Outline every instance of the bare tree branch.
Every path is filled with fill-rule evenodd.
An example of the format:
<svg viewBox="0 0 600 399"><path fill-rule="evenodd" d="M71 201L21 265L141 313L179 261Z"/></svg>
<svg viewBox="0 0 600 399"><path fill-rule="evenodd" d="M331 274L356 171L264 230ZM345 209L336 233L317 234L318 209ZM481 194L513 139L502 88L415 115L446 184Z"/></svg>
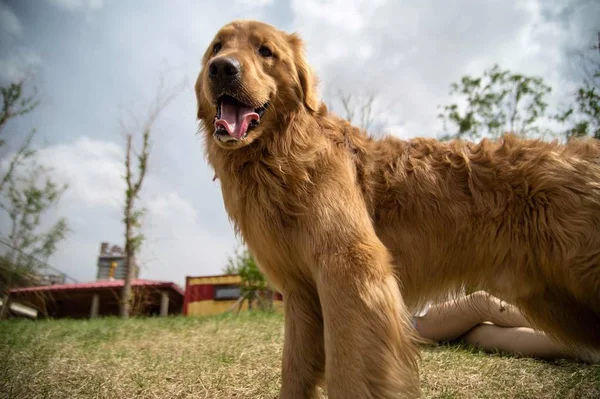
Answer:
<svg viewBox="0 0 600 399"><path fill-rule="evenodd" d="M185 80L170 88L165 88L163 76L161 76L157 93L153 103L148 109L144 124L136 124L142 135L142 145L140 153L136 155L137 163L137 177L134 176L132 160L134 133L125 129L125 124L122 119L120 123L121 129L126 131L125 178L127 185L124 210L125 238L125 261L126 275L120 302L120 316L125 319L129 317L131 309L131 296L132 290L131 285L136 273L135 256L139 249L144 238L142 234L135 234L134 229L138 229L141 225L140 219L144 211L135 209L135 202L139 195L147 172L150 153L150 139L155 123L163 110L169 105L184 88ZM133 119L137 121L136 117L131 113Z"/></svg>
<svg viewBox="0 0 600 399"><path fill-rule="evenodd" d="M377 94L373 92L359 93L348 93L340 89L337 92L337 97L341 104L343 110L342 117L351 123L355 124L360 128L366 131L370 131L375 128L383 129L385 122L376 123L378 119L383 120L383 115L388 110L379 108L375 110L375 103L377 98Z"/></svg>

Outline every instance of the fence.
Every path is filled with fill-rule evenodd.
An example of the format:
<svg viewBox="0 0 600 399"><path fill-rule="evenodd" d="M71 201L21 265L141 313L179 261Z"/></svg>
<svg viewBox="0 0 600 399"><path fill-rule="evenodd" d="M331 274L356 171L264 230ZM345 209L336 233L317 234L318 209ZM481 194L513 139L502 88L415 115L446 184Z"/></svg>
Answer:
<svg viewBox="0 0 600 399"><path fill-rule="evenodd" d="M0 239L0 270L6 279L10 274L19 274L20 285L26 284L29 285L49 285L69 283L77 283L78 281L65 273L34 257L14 247L2 239Z"/></svg>

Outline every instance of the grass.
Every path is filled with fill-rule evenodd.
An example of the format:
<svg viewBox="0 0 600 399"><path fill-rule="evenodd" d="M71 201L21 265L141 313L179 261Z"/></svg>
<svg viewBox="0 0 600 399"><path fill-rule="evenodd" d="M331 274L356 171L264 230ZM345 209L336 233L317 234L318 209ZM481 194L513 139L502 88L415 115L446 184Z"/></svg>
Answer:
<svg viewBox="0 0 600 399"><path fill-rule="evenodd" d="M112 318L90 320L4 321L0 323L0 397L20 399L51 398L228 398L276 398L280 384L280 367L283 338L282 316L278 314L247 313L237 317L228 315L204 318L179 317L136 319L125 321ZM544 361L486 354L466 347L444 345L433 347L423 347L421 382L425 398L600 398L600 366L567 361Z"/></svg>

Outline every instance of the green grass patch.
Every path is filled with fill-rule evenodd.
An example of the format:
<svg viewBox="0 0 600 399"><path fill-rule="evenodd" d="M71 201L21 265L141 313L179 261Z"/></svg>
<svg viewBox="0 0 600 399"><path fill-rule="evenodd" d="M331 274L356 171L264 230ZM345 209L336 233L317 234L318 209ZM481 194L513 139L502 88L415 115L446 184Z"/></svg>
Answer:
<svg viewBox="0 0 600 399"><path fill-rule="evenodd" d="M38 321L14 320L0 322L0 397L20 399L43 398L276 398L281 383L280 370L283 340L283 318L280 314L246 313L239 316L144 318L122 321L116 318L88 320L42 320ZM444 399L458 398L600 398L600 366L563 360L550 362L502 355L491 355L464 346L440 345L422 347L421 382L424 397Z"/></svg>

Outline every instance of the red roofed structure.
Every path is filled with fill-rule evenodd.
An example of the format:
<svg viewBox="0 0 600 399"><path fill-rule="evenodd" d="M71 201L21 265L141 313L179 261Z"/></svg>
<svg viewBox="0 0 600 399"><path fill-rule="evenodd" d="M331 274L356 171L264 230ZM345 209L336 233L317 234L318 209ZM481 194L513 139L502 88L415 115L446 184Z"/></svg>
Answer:
<svg viewBox="0 0 600 399"><path fill-rule="evenodd" d="M103 280L90 282L67 284L60 284L10 289L10 299L38 310L41 315L57 318L82 318L113 315L119 315L119 300L124 282L123 280ZM132 281L133 300L132 309L132 315L155 315L182 314L184 291L172 282L138 279Z"/></svg>

